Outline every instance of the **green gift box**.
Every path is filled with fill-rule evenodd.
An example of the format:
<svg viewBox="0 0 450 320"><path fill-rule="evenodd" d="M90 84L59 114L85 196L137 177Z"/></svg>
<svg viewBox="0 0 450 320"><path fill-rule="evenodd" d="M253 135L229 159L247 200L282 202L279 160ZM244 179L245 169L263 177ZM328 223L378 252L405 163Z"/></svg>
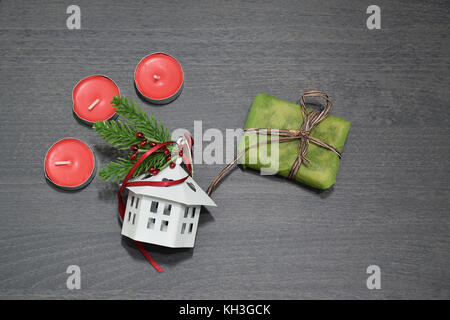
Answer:
<svg viewBox="0 0 450 320"><path fill-rule="evenodd" d="M299 155L300 138L277 143L278 156L272 157L272 143L265 144L264 150L262 150L264 143L260 144L261 138L272 140L273 136L249 131L244 133L239 145L239 151L244 153L240 161L242 166L257 170L264 170L270 168L276 168L274 173L288 178L293 165ZM258 94L254 100L249 113L244 129L257 128L300 131L304 119L300 105L264 94ZM317 189L328 189L335 183L340 163L340 158L336 153L329 149L311 142L311 139L305 155L309 162L302 162L293 179ZM342 152L350 126L350 122L333 115L328 115L309 132L309 136L319 140L333 147L338 151ZM306 114L310 113L312 109L306 109Z"/></svg>

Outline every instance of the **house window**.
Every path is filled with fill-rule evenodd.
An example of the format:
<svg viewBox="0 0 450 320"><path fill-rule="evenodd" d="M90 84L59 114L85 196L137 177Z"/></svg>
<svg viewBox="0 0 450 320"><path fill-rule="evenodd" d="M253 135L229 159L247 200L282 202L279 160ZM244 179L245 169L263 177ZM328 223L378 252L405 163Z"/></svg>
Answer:
<svg viewBox="0 0 450 320"><path fill-rule="evenodd" d="M183 223L182 226L181 230L181 234L184 234L185 232L186 227L186 223Z"/></svg>
<svg viewBox="0 0 450 320"><path fill-rule="evenodd" d="M154 229L156 219L155 221L155 218L149 218L148 221L147 225L147 229Z"/></svg>
<svg viewBox="0 0 450 320"><path fill-rule="evenodd" d="M128 215L128 223L130 221L131 217L131 210Z"/></svg>
<svg viewBox="0 0 450 320"><path fill-rule="evenodd" d="M133 214L132 225L136 224L135 223L136 214Z"/></svg>
<svg viewBox="0 0 450 320"><path fill-rule="evenodd" d="M136 198L136 204L135 208L138 209L139 202L140 198Z"/></svg>
<svg viewBox="0 0 450 320"><path fill-rule="evenodd" d="M187 218L188 217L189 207L185 207L184 218Z"/></svg>
<svg viewBox="0 0 450 320"><path fill-rule="evenodd" d="M196 189L193 183L190 182L186 182L186 183L190 189L191 188L195 193L196 191Z"/></svg>
<svg viewBox="0 0 450 320"><path fill-rule="evenodd" d="M192 213L191 218L194 218L195 216L195 214L196 208L192 208Z"/></svg>
<svg viewBox="0 0 450 320"><path fill-rule="evenodd" d="M193 229L193 223L190 223L189 228L189 229L188 233L192 233Z"/></svg>
<svg viewBox="0 0 450 320"><path fill-rule="evenodd" d="M171 209L172 209L172 205L170 204L166 204L164 208L163 214L166 215L170 215Z"/></svg>
<svg viewBox="0 0 450 320"><path fill-rule="evenodd" d="M158 205L159 203L156 201L152 201L150 211L153 213L157 213Z"/></svg>
<svg viewBox="0 0 450 320"><path fill-rule="evenodd" d="M164 232L168 230L168 226L169 222L170 221L164 220L161 221L161 226L160 230Z"/></svg>
<svg viewBox="0 0 450 320"><path fill-rule="evenodd" d="M134 198L136 197L132 196L131 199L130 207L132 207L134 202Z"/></svg>

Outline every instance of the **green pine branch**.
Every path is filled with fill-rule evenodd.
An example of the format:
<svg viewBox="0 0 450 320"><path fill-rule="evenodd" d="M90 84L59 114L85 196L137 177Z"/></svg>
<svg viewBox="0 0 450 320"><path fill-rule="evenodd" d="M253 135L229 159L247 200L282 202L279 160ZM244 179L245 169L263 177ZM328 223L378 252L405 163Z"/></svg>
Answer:
<svg viewBox="0 0 450 320"><path fill-rule="evenodd" d="M98 121L94 124L93 129L107 142L113 146L120 149L128 149L130 145L139 144L140 139L136 137L136 132L130 128L130 126L119 120L117 121Z"/></svg>
<svg viewBox="0 0 450 320"><path fill-rule="evenodd" d="M128 124L144 134L150 141L157 142L164 142L170 140L171 136L169 132L161 123L157 121L153 114L149 117L142 108L138 106L135 102L124 97L115 96L111 102L113 105L118 115L124 119L125 119Z"/></svg>
<svg viewBox="0 0 450 320"><path fill-rule="evenodd" d="M101 180L107 181L118 182L124 178L127 174L134 164L134 162L128 159L123 158L119 158L115 161L111 161L104 167L99 171L99 176Z"/></svg>
<svg viewBox="0 0 450 320"><path fill-rule="evenodd" d="M136 161L119 157L117 160L109 162L108 164L99 171L99 176L102 180L106 181L119 182L125 178L131 168L132 168ZM132 178L136 177L147 172L150 167L159 168L163 167L166 163L165 156L163 153L156 153L151 156L146 158L139 166L133 174Z"/></svg>
<svg viewBox="0 0 450 320"><path fill-rule="evenodd" d="M121 150L129 149L131 145L138 145L142 140L137 137L136 133L141 132L148 142L162 143L171 140L170 132L151 114L150 118L135 102L129 100L125 97L116 96L112 99L111 103L122 120L98 121L93 126L94 131L98 133L100 137L113 146ZM114 161L112 161L99 171L99 176L102 180L109 181L122 181L140 156L150 148L148 143L144 146L139 148L138 155L135 160L120 157ZM150 167L161 169L168 165L162 150L158 150L143 161L132 175L135 177L147 172ZM168 145L169 150L174 147Z"/></svg>

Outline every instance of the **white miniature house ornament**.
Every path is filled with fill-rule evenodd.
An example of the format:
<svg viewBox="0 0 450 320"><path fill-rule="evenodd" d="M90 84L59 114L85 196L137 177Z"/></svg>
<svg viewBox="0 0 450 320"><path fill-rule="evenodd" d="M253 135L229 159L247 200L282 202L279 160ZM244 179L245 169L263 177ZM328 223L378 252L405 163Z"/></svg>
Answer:
<svg viewBox="0 0 450 320"><path fill-rule="evenodd" d="M148 186L140 186L126 187L129 191L121 234L136 241L159 245L173 248L194 247L201 206L216 206L215 202L203 191L193 179L190 177L182 183L166 187ZM186 177L187 173L181 166L182 159L178 158L174 168L167 167L154 176L142 175L132 181L158 181L177 180Z"/></svg>
<svg viewBox="0 0 450 320"><path fill-rule="evenodd" d="M109 163L99 171L100 179L107 181L122 181L117 194L118 198L118 213L122 223L121 234L134 240L135 245L153 267L159 272L165 272L150 255L145 247L146 243L159 245L174 248L190 248L194 247L200 212L202 205L217 206L214 202L198 185L192 178L192 147L194 143L192 138L187 132L177 141L172 141L172 136L166 128L152 115L146 115L144 110L135 103L125 97L114 96L110 103L118 115L123 119L118 122L111 120L94 122L93 128L102 138L120 150L130 149L129 159L121 157ZM89 100L88 109L97 110L99 102L94 98ZM158 82L163 81L163 76L159 73L152 79ZM64 165L60 163L58 167L67 166L68 159L57 159L57 162L65 161ZM128 188L128 196L126 202L122 194ZM143 172L150 172L147 175L136 176ZM183 162L186 167L187 173L181 165Z"/></svg>

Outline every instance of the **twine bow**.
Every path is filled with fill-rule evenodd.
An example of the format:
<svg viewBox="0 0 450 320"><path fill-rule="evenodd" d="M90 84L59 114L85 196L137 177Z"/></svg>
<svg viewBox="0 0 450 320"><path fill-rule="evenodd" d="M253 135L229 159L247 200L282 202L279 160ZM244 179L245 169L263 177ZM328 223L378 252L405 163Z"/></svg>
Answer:
<svg viewBox="0 0 450 320"><path fill-rule="evenodd" d="M333 106L330 99L323 91L312 90L303 92L299 103L301 110L303 122L298 130L267 129L261 128L250 128L243 131L244 134L254 133L272 136L279 136L278 142L286 142L294 140L300 140L298 155L291 168L288 178L294 180L303 162L310 163L310 160L306 158L306 156L310 142L332 151L341 159L341 153L334 147L316 138L310 136L311 131L322 121L327 117ZM271 143L272 139L264 142L259 142L244 149L235 157L233 161L228 164L211 183L207 191L208 195L212 193L217 185L225 175L249 149L261 145ZM324 107L321 111L315 110L311 110L308 114L306 107L306 99L311 97L316 97L321 98L326 102Z"/></svg>

